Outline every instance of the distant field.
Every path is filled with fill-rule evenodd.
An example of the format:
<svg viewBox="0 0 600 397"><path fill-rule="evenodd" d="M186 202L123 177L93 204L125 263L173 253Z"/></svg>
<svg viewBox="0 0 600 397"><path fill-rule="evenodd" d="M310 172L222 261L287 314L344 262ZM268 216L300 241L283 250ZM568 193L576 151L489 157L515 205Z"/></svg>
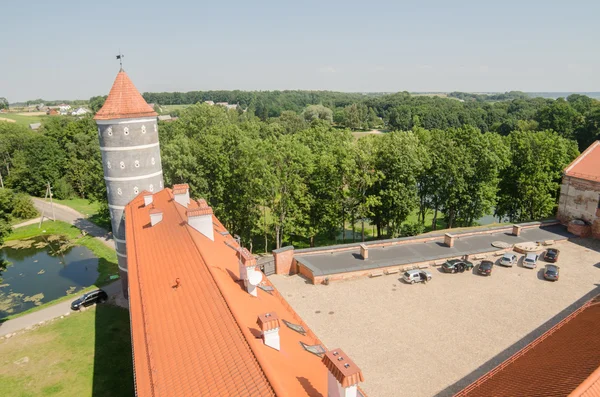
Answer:
<svg viewBox="0 0 600 397"><path fill-rule="evenodd" d="M47 117L44 112L32 112L30 113L0 113L0 119L5 118L10 120L14 120L18 124L28 126L29 124L41 122L43 118Z"/></svg>
<svg viewBox="0 0 600 397"><path fill-rule="evenodd" d="M182 110L192 105L188 104L184 104L182 105L160 105L160 106L165 114L166 113L175 110Z"/></svg>

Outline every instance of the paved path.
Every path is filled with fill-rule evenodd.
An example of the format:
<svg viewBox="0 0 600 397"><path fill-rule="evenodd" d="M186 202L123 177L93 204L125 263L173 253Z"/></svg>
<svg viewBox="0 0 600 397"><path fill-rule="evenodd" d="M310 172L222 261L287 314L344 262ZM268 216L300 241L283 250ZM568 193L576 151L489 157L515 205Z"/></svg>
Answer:
<svg viewBox="0 0 600 397"><path fill-rule="evenodd" d="M103 228L87 220L86 216L71 208L60 204L54 203L54 215L57 220L63 221L71 224L91 235L95 237L111 248L115 249L114 241L112 238L112 234ZM52 209L49 202L39 198L32 198L34 205L40 213L45 212L45 216L52 217Z"/></svg>
<svg viewBox="0 0 600 397"><path fill-rule="evenodd" d="M74 296L73 299L61 302L40 310L5 322L0 324L0 337L9 334L37 325L41 322L45 322L72 312L70 308L71 303L75 298ZM121 291L121 284L119 280L101 288L106 291L110 298L114 299L120 295Z"/></svg>
<svg viewBox="0 0 600 397"><path fill-rule="evenodd" d="M0 324L0 336L15 332L61 316L71 312L70 305L73 300L67 300L37 311ZM57 220L67 222L71 224L93 236L111 248L115 248L111 234L104 229L87 220L84 215L73 209L63 205L54 203L54 214ZM112 301L123 307L127 307L127 302L122 295L121 284L120 279L101 288L107 292ZM41 214L45 208L47 216L52 216L52 211L49 203L39 198L32 198L35 206ZM30 220L14 227L24 226L25 223L30 224L39 222L39 218L36 220Z"/></svg>
<svg viewBox="0 0 600 397"><path fill-rule="evenodd" d="M29 220L12 226L13 229L19 228L30 225L35 224L39 224L41 217L36 218L32 219Z"/></svg>

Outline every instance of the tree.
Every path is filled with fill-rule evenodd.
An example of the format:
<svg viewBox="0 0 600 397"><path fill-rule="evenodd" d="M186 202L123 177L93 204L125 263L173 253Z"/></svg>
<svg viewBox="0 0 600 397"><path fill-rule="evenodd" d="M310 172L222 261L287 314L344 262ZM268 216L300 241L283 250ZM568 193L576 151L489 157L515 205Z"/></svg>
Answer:
<svg viewBox="0 0 600 397"><path fill-rule="evenodd" d="M546 107L539 110L535 117L540 129L551 129L557 132L567 138L574 138L574 131L583 124L584 120L581 114L576 111L568 102L561 98L559 98Z"/></svg>
<svg viewBox="0 0 600 397"><path fill-rule="evenodd" d="M504 169L501 175L500 190L496 212L497 216L505 216L516 222L542 219L553 215L556 208L563 169L579 154L576 143L563 137L555 131L547 130L535 132L528 132L514 131L505 139L510 149L510 165Z"/></svg>
<svg viewBox="0 0 600 397"><path fill-rule="evenodd" d="M107 97L108 96L95 96L90 98L89 102L89 106L90 108L94 114L98 112L102 107L104 104Z"/></svg>
<svg viewBox="0 0 600 397"><path fill-rule="evenodd" d="M9 108L9 104L8 100L4 97L0 97L0 110L4 109L8 109Z"/></svg>
<svg viewBox="0 0 600 397"><path fill-rule="evenodd" d="M302 114L304 118L308 123L314 120L323 120L329 123L333 123L333 111L325 106L318 104L320 105L310 105L304 110Z"/></svg>

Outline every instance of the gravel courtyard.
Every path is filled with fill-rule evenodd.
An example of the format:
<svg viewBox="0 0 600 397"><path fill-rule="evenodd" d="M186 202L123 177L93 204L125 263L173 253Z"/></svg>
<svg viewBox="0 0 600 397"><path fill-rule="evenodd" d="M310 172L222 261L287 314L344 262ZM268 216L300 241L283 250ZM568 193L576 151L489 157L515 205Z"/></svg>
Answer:
<svg viewBox="0 0 600 397"><path fill-rule="evenodd" d="M448 396L458 391L517 351L591 297L600 293L600 241L575 239L556 245L561 251L558 263L561 271L559 282L546 282L540 273L546 262L540 261L536 270L524 268L519 264L511 269L495 266L491 277L478 276L474 273L446 274L437 269L430 269L434 278L427 284L407 285L401 279L401 274L333 283L327 286L310 284L299 276L269 276L271 281L328 348L342 348L362 369L366 381L361 386L370 397L401 396Z"/></svg>

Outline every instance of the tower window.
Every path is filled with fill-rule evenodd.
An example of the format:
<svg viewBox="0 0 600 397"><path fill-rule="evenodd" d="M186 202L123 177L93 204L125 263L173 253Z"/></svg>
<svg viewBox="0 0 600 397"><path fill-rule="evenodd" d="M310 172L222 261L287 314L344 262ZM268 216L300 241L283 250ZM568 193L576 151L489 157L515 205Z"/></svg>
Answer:
<svg viewBox="0 0 600 397"><path fill-rule="evenodd" d="M155 165L155 159L153 156L151 159L151 164L154 165Z"/></svg>
<svg viewBox="0 0 600 397"><path fill-rule="evenodd" d="M125 164L122 160L120 163L120 168L123 169L125 168Z"/></svg>
<svg viewBox="0 0 600 397"><path fill-rule="evenodd" d="M127 127L124 128L124 133L125 135L129 135L129 128Z"/></svg>
<svg viewBox="0 0 600 397"><path fill-rule="evenodd" d="M107 168L110 169L111 169L112 166L111 165L110 161L107 161Z"/></svg>
<svg viewBox="0 0 600 397"><path fill-rule="evenodd" d="M142 134L145 134L146 133L146 129L145 125L142 125L141 130Z"/></svg>
<svg viewBox="0 0 600 397"><path fill-rule="evenodd" d="M139 160L135 160L134 164L136 168L139 168L140 167L140 163Z"/></svg>
<svg viewBox="0 0 600 397"><path fill-rule="evenodd" d="M112 129L113 128L109 126L107 130L107 134L110 136L114 135L113 134Z"/></svg>
<svg viewBox="0 0 600 397"><path fill-rule="evenodd" d="M133 190L134 192L134 194L138 194L139 192L139 190L137 186L135 186Z"/></svg>
<svg viewBox="0 0 600 397"><path fill-rule="evenodd" d="M157 132L157 124L154 124L154 131Z"/></svg>
<svg viewBox="0 0 600 397"><path fill-rule="evenodd" d="M154 189L153 184L150 184L149 187L149 191L152 192L153 192Z"/></svg>
<svg viewBox="0 0 600 397"><path fill-rule="evenodd" d="M122 191L121 188L118 188L117 190L117 194L120 195L122 195Z"/></svg>

